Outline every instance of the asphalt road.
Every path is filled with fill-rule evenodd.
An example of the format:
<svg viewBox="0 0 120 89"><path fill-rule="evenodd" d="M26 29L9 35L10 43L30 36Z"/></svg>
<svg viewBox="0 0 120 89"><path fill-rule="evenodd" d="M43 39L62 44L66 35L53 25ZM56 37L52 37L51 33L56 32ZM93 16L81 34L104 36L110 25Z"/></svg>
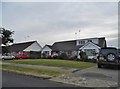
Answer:
<svg viewBox="0 0 120 89"><path fill-rule="evenodd" d="M30 76L22 75L17 73L4 71L2 73L2 87L75 87L72 85L59 83L51 81L50 81L47 79L43 78L39 78Z"/></svg>

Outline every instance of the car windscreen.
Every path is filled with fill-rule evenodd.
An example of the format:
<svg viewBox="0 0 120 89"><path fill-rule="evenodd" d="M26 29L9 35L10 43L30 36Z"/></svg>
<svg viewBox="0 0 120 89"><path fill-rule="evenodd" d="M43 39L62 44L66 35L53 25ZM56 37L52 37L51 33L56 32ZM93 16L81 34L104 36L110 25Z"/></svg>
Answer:
<svg viewBox="0 0 120 89"><path fill-rule="evenodd" d="M101 49L100 52L100 54L105 55L109 54L107 53L112 53L116 55L117 54L117 50L115 49Z"/></svg>

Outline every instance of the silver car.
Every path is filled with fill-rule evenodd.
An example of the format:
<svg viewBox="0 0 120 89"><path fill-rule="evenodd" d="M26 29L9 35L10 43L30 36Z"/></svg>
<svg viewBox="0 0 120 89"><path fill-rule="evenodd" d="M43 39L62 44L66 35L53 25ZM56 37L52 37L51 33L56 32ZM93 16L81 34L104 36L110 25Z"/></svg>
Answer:
<svg viewBox="0 0 120 89"><path fill-rule="evenodd" d="M0 59L4 60L8 60L16 58L13 56L8 55L10 56L8 56L4 55L6 56L1 56Z"/></svg>

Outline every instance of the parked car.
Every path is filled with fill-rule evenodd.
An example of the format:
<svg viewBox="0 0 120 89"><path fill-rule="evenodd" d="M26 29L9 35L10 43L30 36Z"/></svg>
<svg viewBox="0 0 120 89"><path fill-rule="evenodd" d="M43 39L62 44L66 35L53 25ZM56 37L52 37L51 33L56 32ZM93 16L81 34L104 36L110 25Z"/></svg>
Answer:
<svg viewBox="0 0 120 89"><path fill-rule="evenodd" d="M98 56L97 63L98 68L101 68L102 66L109 65L115 65L120 66L120 55L117 48L112 47L109 47L105 48L101 48L101 49Z"/></svg>
<svg viewBox="0 0 120 89"><path fill-rule="evenodd" d="M19 54L15 56L15 59L29 59L31 57L27 54Z"/></svg>
<svg viewBox="0 0 120 89"><path fill-rule="evenodd" d="M4 55L6 56L1 56L1 58L0 59L5 60L15 59L15 57L11 55Z"/></svg>

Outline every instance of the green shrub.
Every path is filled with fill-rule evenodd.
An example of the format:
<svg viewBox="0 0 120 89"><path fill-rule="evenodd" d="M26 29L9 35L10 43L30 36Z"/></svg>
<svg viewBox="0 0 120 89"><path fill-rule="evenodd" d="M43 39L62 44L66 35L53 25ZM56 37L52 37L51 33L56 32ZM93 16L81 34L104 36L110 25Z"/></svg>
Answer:
<svg viewBox="0 0 120 89"><path fill-rule="evenodd" d="M83 55L82 61L83 60L84 61L88 61L88 56L87 55Z"/></svg>
<svg viewBox="0 0 120 89"><path fill-rule="evenodd" d="M63 53L59 55L58 58L61 59L68 59L68 57L66 53Z"/></svg>

